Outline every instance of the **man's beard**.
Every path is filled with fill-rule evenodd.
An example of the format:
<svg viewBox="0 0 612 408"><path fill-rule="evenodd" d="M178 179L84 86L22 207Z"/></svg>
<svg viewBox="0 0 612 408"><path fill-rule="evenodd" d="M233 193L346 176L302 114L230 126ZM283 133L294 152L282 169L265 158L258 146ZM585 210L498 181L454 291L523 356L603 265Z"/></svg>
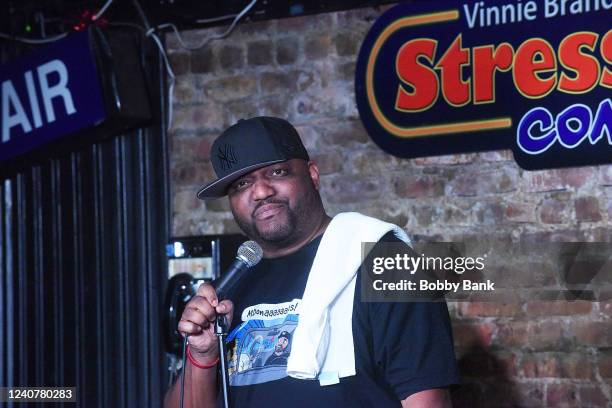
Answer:
<svg viewBox="0 0 612 408"><path fill-rule="evenodd" d="M302 197L295 200L296 206L292 209L288 201L276 198L271 198L260 203L254 210L249 219L239 218L234 212L234 217L238 225L247 236L258 242L267 242L273 244L281 244L286 245L299 236L300 230L306 228L305 224L308 224L309 216L319 204L320 200L314 188L313 191L308 192ZM266 204L276 204L283 205L286 218L287 219L283 222L276 222L273 228L268 228L264 230L260 229L254 219L254 212L261 206ZM277 221L280 221L281 214L276 214Z"/></svg>
<svg viewBox="0 0 612 408"><path fill-rule="evenodd" d="M297 226L298 214L292 210L287 202L276 199L271 199L261 203L256 209L265 204L278 204L283 206L286 219L284 222L276 222L271 228L261 229L253 219L253 217L249 220L243 219L234 215L236 221L239 226L245 233L248 236L256 241L263 242L279 243L285 241L292 236ZM279 215L275 216L279 218L284 215Z"/></svg>

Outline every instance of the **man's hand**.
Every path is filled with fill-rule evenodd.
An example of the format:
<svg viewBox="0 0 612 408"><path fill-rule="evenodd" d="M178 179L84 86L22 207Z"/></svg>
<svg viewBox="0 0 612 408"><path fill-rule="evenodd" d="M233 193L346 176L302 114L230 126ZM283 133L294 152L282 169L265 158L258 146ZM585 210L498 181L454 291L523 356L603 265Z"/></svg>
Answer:
<svg viewBox="0 0 612 408"><path fill-rule="evenodd" d="M203 364L209 364L217 358L219 354L217 345L218 341L217 337L214 332L214 324L217 314L225 315L228 327L230 326L233 312L233 303L229 300L218 301L217 295L213 286L206 283L199 286L196 294L187 304L184 310L178 325L178 331L187 335L191 354L197 361Z"/></svg>
<svg viewBox="0 0 612 408"><path fill-rule="evenodd" d="M415 393L401 401L402 408L452 408L452 403L447 389L432 389Z"/></svg>

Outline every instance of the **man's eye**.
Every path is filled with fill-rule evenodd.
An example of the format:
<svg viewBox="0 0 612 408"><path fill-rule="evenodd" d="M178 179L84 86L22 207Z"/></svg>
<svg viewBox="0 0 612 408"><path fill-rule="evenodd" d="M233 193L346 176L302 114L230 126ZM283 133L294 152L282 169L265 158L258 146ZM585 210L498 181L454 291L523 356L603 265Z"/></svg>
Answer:
<svg viewBox="0 0 612 408"><path fill-rule="evenodd" d="M282 168L272 169L272 175L277 176L284 176L288 174L288 171L285 169Z"/></svg>
<svg viewBox="0 0 612 408"><path fill-rule="evenodd" d="M249 184L247 180L239 180L234 184L234 188L236 189L240 189L245 188Z"/></svg>

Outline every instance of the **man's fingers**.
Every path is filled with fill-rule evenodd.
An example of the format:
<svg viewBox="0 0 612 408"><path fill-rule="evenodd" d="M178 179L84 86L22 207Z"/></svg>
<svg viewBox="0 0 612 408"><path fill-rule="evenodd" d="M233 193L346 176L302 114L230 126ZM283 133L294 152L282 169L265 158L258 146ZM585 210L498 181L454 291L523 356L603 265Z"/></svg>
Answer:
<svg viewBox="0 0 612 408"><path fill-rule="evenodd" d="M183 313L181 320L190 321L198 325L203 326L211 321L206 315L199 310L194 308L186 308Z"/></svg>
<svg viewBox="0 0 612 408"><path fill-rule="evenodd" d="M226 299L226 300L221 301L215 309L217 313L223 314L227 314L231 315L233 312L233 307L234 309L233 302L231 301Z"/></svg>
<svg viewBox="0 0 612 408"><path fill-rule="evenodd" d="M200 334L204 329L203 327L190 321L184 320L180 320L178 326L178 331L187 335Z"/></svg>
<svg viewBox="0 0 612 408"><path fill-rule="evenodd" d="M190 300L186 306L185 311L190 309L194 309L198 311L204 315L208 321L214 321L216 314L215 310L209 301L204 297L197 295Z"/></svg>
<svg viewBox="0 0 612 408"><path fill-rule="evenodd" d="M207 283L202 283L199 287L196 295L199 296L203 297L208 300L209 303L214 307L215 307L219 304L216 292L214 288L211 284Z"/></svg>

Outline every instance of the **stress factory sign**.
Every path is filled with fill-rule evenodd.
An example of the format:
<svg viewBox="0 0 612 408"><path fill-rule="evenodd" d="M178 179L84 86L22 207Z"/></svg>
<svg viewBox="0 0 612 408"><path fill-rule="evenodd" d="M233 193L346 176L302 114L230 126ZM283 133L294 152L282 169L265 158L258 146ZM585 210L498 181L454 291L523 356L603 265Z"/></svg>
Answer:
<svg viewBox="0 0 612 408"><path fill-rule="evenodd" d="M505 2L491 1L431 2L400 4L388 10L376 21L364 40L358 57L355 82L357 103L361 118L372 139L388 153L405 158L512 148L516 162L523 168L535 169L612 163L612 0L555 0L529 1L515 0Z"/></svg>

